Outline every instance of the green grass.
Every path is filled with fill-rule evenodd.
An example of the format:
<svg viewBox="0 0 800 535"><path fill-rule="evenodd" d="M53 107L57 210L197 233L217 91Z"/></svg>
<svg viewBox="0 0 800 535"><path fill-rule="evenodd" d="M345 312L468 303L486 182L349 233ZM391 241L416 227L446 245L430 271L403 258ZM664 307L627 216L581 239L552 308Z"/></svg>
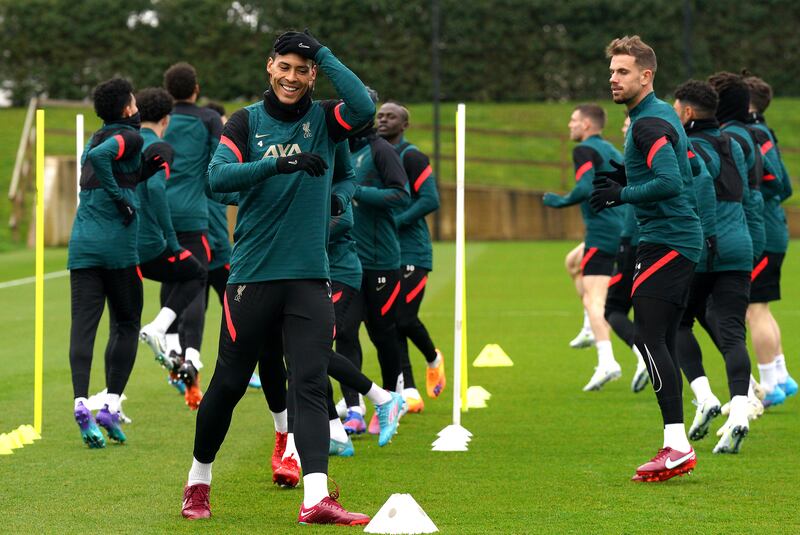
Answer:
<svg viewBox="0 0 800 535"><path fill-rule="evenodd" d="M374 514L392 492L410 492L444 533L786 533L800 532L797 443L800 439L798 400L793 399L755 422L739 456L713 456L711 438L697 444L699 463L695 474L662 484L638 485L628 481L634 468L652 455L661 443L660 416L651 389L635 396L628 389L635 362L629 351L615 339L616 356L623 366L623 379L594 394L580 392L595 363L594 350L571 351L566 345L580 326L583 314L562 266L562 257L575 244L563 242L516 243L468 243L469 354L471 362L485 343L499 343L516 363L513 368L469 368L470 384L481 385L493 394L488 408L466 412L462 423L475 434L468 453L436 453L429 450L436 433L450 422L451 388L441 401L427 400L424 414L407 416L392 444L379 450L372 438L357 438L354 459L331 459L330 475L342 485L342 501L348 507ZM261 392L248 392L235 411L232 427L214 466L213 518L198 525L179 518L181 491L191 460L195 415L186 408L142 345L127 392L125 409L135 422L126 428L129 444L90 451L82 444L71 416L72 398L68 360L69 288L66 276L46 282L44 439L0 460L0 531L8 533L79 533L105 531L120 533L321 533L346 532L345 528L300 528L294 525L302 491L279 490L270 483L269 456L273 443L272 423ZM4 345L0 349L0 432L32 422L33 284L0 290ZM421 314L436 343L448 357L452 355L453 245L436 244L436 265ZM774 304L775 316L784 329L783 345L791 369L798 374L800 343L792 328L798 317L797 299L800 289L796 278L785 276L783 301ZM0 281L33 274L33 256L26 251L0 255ZM209 307L204 345L205 381L211 378L221 310L215 301ZM717 395L725 397L723 361L701 335L709 377ZM108 328L105 319L99 329L91 391L102 389L102 356ZM47 250L46 271L63 270L65 250ZM146 283L145 320L156 313L157 287ZM365 339L365 372L378 377L375 353ZM799 271L800 257L789 254L784 267L786 275ZM422 359L414 353L418 381L424 381ZM693 407L686 387L686 416L691 419Z"/></svg>

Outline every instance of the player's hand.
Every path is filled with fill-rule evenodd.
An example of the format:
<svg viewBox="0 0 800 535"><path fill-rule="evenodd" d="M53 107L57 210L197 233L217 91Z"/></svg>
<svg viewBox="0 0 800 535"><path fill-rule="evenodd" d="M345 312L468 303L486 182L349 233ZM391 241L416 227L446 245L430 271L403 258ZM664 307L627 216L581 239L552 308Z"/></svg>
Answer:
<svg viewBox="0 0 800 535"><path fill-rule="evenodd" d="M113 200L116 206L123 219L123 225L126 227L131 224L135 217L136 211L134 207L123 198L119 198L121 199Z"/></svg>
<svg viewBox="0 0 800 535"><path fill-rule="evenodd" d="M594 189L590 199L590 204L593 210L598 213L604 209L609 208L623 204L621 197L622 186L615 181L608 178L597 178L593 180Z"/></svg>
<svg viewBox="0 0 800 535"><path fill-rule="evenodd" d="M276 53L282 55L291 53L295 53L307 59L314 60L317 53L322 47L319 41L311 35L307 28L303 33L297 32L286 32L277 38L274 47Z"/></svg>
<svg viewBox="0 0 800 535"><path fill-rule="evenodd" d="M279 174L290 174L301 171L315 177L323 175L328 166L321 156L311 153L300 153L295 155L277 158L276 167Z"/></svg>
<svg viewBox="0 0 800 535"><path fill-rule="evenodd" d="M706 271L710 272L713 268L714 261L717 254L717 239L715 235L707 237L705 241L707 249L707 260Z"/></svg>
<svg viewBox="0 0 800 535"><path fill-rule="evenodd" d="M345 207L343 205L341 200L338 195L332 194L331 197L331 216L333 217L341 215L345 211Z"/></svg>
<svg viewBox="0 0 800 535"><path fill-rule="evenodd" d="M556 193L548 192L544 194L543 199L543 205L550 207L557 207L559 197Z"/></svg>
<svg viewBox="0 0 800 535"><path fill-rule="evenodd" d="M607 178L617 183L623 187L627 185L627 179L625 166L611 159L608 163L615 169L611 171L596 171L594 176L602 178Z"/></svg>
<svg viewBox="0 0 800 535"><path fill-rule="evenodd" d="M169 168L174 156L174 152L171 146L166 143L155 143L147 148L143 153L141 159L142 163L139 181L145 181L160 170L164 168L168 179Z"/></svg>

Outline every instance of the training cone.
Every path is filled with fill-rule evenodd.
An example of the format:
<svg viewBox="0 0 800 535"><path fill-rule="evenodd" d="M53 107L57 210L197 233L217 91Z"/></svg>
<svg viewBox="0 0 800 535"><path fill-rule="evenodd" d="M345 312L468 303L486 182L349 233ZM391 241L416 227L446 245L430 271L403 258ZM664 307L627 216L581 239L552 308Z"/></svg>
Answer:
<svg viewBox="0 0 800 535"><path fill-rule="evenodd" d="M38 440L42 438L41 436L35 429L32 425L28 424L24 426L28 431L33 440Z"/></svg>
<svg viewBox="0 0 800 535"><path fill-rule="evenodd" d="M487 407L486 401L491 398L491 394L481 386L470 386L467 391L467 402L468 408L483 408Z"/></svg>
<svg viewBox="0 0 800 535"><path fill-rule="evenodd" d="M10 446L10 442L5 433L0 436L0 455L6 455L13 454L13 450Z"/></svg>
<svg viewBox="0 0 800 535"><path fill-rule="evenodd" d="M18 449L23 447L23 444L15 430L5 435L8 441L9 447L12 449Z"/></svg>
<svg viewBox="0 0 800 535"><path fill-rule="evenodd" d="M33 440L26 432L22 430L22 425L21 427L11 432L16 435L22 444L25 445L33 444Z"/></svg>
<svg viewBox="0 0 800 535"><path fill-rule="evenodd" d="M31 425L21 425L17 430L23 439L23 443L27 444L31 444L35 440L42 438L35 430Z"/></svg>
<svg viewBox="0 0 800 535"><path fill-rule="evenodd" d="M450 425L438 433L438 437L432 444L432 451L468 451L468 444L471 439L472 435L469 431L459 425Z"/></svg>
<svg viewBox="0 0 800 535"><path fill-rule="evenodd" d="M439 532L437 527L410 494L403 494L397 493L391 495L387 501L375 515L364 530L365 533L386 534L421 534Z"/></svg>
<svg viewBox="0 0 800 535"><path fill-rule="evenodd" d="M513 366L513 362L500 346L496 344L487 344L480 353L473 363L473 367L504 367Z"/></svg>

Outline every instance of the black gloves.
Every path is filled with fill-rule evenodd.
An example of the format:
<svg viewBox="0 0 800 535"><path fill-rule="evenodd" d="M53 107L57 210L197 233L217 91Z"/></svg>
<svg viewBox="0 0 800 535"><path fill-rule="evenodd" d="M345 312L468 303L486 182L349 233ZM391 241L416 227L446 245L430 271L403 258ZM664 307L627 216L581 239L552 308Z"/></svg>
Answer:
<svg viewBox="0 0 800 535"><path fill-rule="evenodd" d="M715 235L707 237L705 241L707 248L707 260L706 271L710 272L713 268L714 260L717 253L717 239Z"/></svg>
<svg viewBox="0 0 800 535"><path fill-rule="evenodd" d="M345 210L340 198L339 199L338 195L332 194L331 197L331 216L333 217L341 215Z"/></svg>
<svg viewBox="0 0 800 535"><path fill-rule="evenodd" d="M615 169L612 171L595 171L595 177L607 178L619 184L623 187L627 185L627 178L624 165L610 159L609 164Z"/></svg>
<svg viewBox="0 0 800 535"><path fill-rule="evenodd" d="M142 165L139 182L149 179L153 175L163 168L167 174L167 178L169 178L169 167L172 163L174 152L171 146L166 143L161 142L150 145L142 154Z"/></svg>
<svg viewBox="0 0 800 535"><path fill-rule="evenodd" d="M317 53L322 47L318 40L311 35L307 28L304 33L290 31L286 32L279 36L274 45L275 53L282 55L292 53L297 54L307 59L314 60Z"/></svg>
<svg viewBox="0 0 800 535"><path fill-rule="evenodd" d="M279 174L289 174L301 171L305 172L314 177L322 176L328 167L322 157L312 153L300 153L292 156L280 157L276 159L276 167Z"/></svg>
<svg viewBox="0 0 800 535"><path fill-rule="evenodd" d="M623 204L621 197L622 186L617 182L608 178L597 178L593 180L594 189L590 199L590 204L593 210L598 213L604 209L616 206Z"/></svg>
<svg viewBox="0 0 800 535"><path fill-rule="evenodd" d="M135 208L130 204L123 198L119 198L121 199L113 200L116 206L123 219L123 225L126 227L130 225L134 219L136 212Z"/></svg>

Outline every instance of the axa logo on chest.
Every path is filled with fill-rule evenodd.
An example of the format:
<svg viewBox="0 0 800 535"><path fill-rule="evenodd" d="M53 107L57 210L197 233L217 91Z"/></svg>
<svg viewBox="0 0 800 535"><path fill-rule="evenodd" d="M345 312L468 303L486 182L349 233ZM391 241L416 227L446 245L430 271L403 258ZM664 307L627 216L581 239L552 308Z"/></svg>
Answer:
<svg viewBox="0 0 800 535"><path fill-rule="evenodd" d="M263 155L263 158L274 157L276 158L295 155L301 153L302 151L298 143L291 143L289 144L274 144L269 146Z"/></svg>

